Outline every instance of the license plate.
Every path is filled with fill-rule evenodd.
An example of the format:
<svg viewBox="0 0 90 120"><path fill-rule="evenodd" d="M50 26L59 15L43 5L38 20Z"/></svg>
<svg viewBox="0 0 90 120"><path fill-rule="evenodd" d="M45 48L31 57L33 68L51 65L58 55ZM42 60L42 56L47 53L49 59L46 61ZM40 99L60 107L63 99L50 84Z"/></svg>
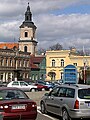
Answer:
<svg viewBox="0 0 90 120"><path fill-rule="evenodd" d="M13 110L20 109L25 109L25 105L13 105L12 108Z"/></svg>

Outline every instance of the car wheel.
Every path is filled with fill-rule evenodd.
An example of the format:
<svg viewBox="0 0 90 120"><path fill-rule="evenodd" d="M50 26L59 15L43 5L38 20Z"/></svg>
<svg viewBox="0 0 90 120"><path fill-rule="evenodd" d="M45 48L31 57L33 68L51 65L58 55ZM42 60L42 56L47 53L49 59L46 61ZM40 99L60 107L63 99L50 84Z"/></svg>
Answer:
<svg viewBox="0 0 90 120"><path fill-rule="evenodd" d="M35 92L37 90L33 88L34 89L29 90L32 92Z"/></svg>
<svg viewBox="0 0 90 120"><path fill-rule="evenodd" d="M45 91L45 88L42 88L42 91Z"/></svg>
<svg viewBox="0 0 90 120"><path fill-rule="evenodd" d="M63 109L62 114L62 120L71 120L71 119L66 109Z"/></svg>
<svg viewBox="0 0 90 120"><path fill-rule="evenodd" d="M44 102L41 102L40 106L41 110L41 111L43 114L47 113Z"/></svg>
<svg viewBox="0 0 90 120"><path fill-rule="evenodd" d="M53 88L48 89L51 91L52 89Z"/></svg>

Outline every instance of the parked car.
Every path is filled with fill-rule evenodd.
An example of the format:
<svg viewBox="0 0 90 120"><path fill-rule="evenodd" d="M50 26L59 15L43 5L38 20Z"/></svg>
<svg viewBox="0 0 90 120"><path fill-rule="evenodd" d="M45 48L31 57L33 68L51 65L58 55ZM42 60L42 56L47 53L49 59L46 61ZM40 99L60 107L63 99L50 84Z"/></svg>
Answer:
<svg viewBox="0 0 90 120"><path fill-rule="evenodd" d="M47 81L44 83L44 84L49 87L49 90L52 90L55 86L55 84L51 82Z"/></svg>
<svg viewBox="0 0 90 120"><path fill-rule="evenodd" d="M37 116L37 107L36 102L32 100L21 90L17 88L7 87L0 87L0 119L2 115L3 120L12 120L10 119L19 120L35 120Z"/></svg>
<svg viewBox="0 0 90 120"><path fill-rule="evenodd" d="M38 83L33 84L36 86L37 86L37 90L39 91L43 91L44 90L49 91L49 87L45 85Z"/></svg>
<svg viewBox="0 0 90 120"><path fill-rule="evenodd" d="M47 86L48 88L48 90L53 90L51 89L55 86L54 85L53 83L40 80L36 81L36 83L40 85Z"/></svg>
<svg viewBox="0 0 90 120"><path fill-rule="evenodd" d="M8 85L7 83L7 87L16 87L24 91L36 91L37 90L37 86L33 85L30 85L24 81L11 81Z"/></svg>
<svg viewBox="0 0 90 120"><path fill-rule="evenodd" d="M30 85L38 86L37 87L37 91L41 91L44 90L49 91L48 85L47 87L46 85L36 82L38 81L25 81Z"/></svg>
<svg viewBox="0 0 90 120"><path fill-rule="evenodd" d="M88 85L83 85L77 84L79 85L73 85L63 84L61 85L56 87L51 91L50 92L45 94L42 98L40 102L41 112L44 113L50 112L57 115L61 116L63 119L64 120L70 120L74 118L76 119L77 118L90 118L90 86Z"/></svg>

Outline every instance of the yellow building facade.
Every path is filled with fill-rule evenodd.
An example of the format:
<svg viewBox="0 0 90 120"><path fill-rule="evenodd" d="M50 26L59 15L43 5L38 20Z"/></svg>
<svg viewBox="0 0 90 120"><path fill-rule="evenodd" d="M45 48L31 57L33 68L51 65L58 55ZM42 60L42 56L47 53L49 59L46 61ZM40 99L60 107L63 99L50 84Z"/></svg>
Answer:
<svg viewBox="0 0 90 120"><path fill-rule="evenodd" d="M77 55L76 49L72 49L74 50L58 50L46 51L46 79L47 81L50 80L48 81L53 80L58 80L63 79L63 75L64 69L67 65L74 65L77 69L78 73L77 75L79 81L79 79L83 79L82 76L82 72L84 68L84 64L85 64L85 68L88 72L89 71L90 61L90 56L82 56L78 54Z"/></svg>

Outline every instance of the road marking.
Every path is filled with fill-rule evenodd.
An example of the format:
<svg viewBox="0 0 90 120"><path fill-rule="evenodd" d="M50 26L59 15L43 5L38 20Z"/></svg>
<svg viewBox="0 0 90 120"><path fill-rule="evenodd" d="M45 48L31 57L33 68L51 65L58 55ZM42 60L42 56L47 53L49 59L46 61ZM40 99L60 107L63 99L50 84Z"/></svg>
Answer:
<svg viewBox="0 0 90 120"><path fill-rule="evenodd" d="M52 117L45 114L42 114L40 111L40 107L38 105L37 110L37 112L41 114L46 117L50 118L51 120L55 120L55 118L52 118Z"/></svg>

